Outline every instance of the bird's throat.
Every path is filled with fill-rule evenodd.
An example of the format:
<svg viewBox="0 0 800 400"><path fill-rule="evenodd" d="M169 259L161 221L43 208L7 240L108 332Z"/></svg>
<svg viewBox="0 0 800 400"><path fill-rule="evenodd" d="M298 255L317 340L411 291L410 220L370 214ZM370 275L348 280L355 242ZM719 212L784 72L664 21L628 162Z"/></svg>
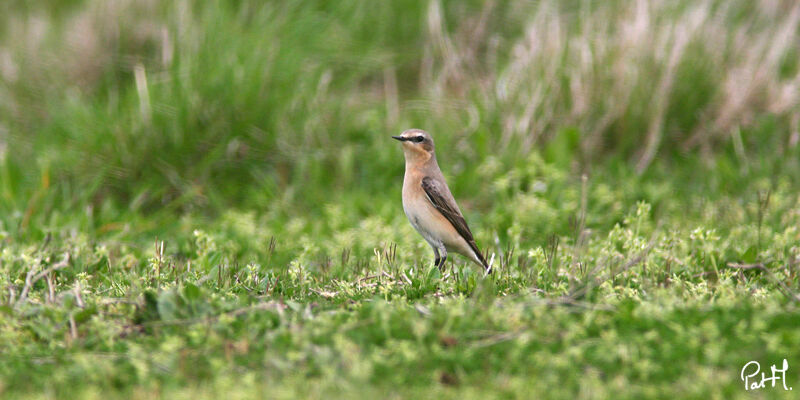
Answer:
<svg viewBox="0 0 800 400"><path fill-rule="evenodd" d="M404 147L404 154L407 166L422 166L435 159L433 153L417 147Z"/></svg>

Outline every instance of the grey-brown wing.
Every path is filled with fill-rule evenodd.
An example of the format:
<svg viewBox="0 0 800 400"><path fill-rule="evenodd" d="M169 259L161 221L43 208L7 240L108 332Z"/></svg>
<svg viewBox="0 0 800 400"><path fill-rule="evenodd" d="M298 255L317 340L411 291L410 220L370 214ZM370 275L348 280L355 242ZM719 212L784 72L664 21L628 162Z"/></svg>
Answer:
<svg viewBox="0 0 800 400"><path fill-rule="evenodd" d="M486 268L489 268L483 256L479 250L476 244L472 234L464 218L458 209L447 188L431 177L424 177L421 184L423 189L432 205L450 222L462 238L463 237L470 247L478 256Z"/></svg>

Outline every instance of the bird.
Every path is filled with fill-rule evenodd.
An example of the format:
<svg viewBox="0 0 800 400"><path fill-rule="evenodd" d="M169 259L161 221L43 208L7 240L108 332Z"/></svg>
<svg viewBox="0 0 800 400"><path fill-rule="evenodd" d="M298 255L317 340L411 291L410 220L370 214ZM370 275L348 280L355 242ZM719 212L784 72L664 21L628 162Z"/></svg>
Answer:
<svg viewBox="0 0 800 400"><path fill-rule="evenodd" d="M405 170L402 191L403 209L410 223L422 237L426 240L433 250L435 259L434 263L442 272L449 252L459 253L482 267L488 275L492 269L479 249L471 231L447 185L436 159L433 137L427 132L420 129L408 129L393 138L401 142L405 160Z"/></svg>

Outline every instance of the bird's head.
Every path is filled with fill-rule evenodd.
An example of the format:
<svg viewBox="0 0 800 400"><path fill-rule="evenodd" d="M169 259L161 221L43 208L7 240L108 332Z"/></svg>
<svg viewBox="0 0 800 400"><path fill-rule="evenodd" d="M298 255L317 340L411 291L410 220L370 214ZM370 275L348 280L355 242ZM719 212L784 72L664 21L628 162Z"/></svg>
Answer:
<svg viewBox="0 0 800 400"><path fill-rule="evenodd" d="M395 140L401 141L406 159L410 161L426 161L434 156L434 143L430 134L420 129L410 129L403 132L398 136L392 136Z"/></svg>

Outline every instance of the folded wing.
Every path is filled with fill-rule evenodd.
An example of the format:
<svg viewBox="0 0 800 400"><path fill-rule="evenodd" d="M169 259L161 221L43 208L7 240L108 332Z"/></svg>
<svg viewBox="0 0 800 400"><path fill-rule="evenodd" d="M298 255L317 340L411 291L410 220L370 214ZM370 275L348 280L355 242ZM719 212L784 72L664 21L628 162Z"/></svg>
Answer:
<svg viewBox="0 0 800 400"><path fill-rule="evenodd" d="M478 248L471 232L464 218L458 209L447 187L430 177L424 177L421 184L423 189L432 205L449 221L459 234L467 243L480 260L484 267L488 270L488 265L484 257Z"/></svg>

